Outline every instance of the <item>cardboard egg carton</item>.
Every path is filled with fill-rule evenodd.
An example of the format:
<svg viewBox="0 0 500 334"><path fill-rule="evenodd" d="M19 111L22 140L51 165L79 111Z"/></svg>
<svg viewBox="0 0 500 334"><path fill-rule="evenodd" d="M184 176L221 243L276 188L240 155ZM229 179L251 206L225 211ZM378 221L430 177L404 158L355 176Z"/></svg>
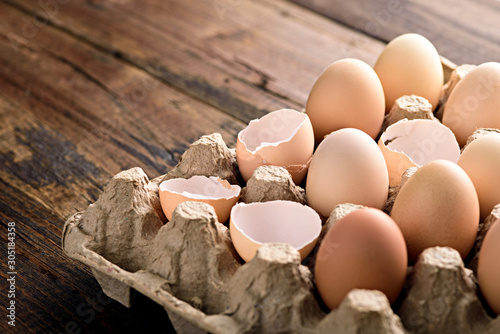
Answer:
<svg viewBox="0 0 500 334"><path fill-rule="evenodd" d="M353 290L338 309L328 311L321 304L314 287L311 270L301 263L298 251L285 244L272 244L261 247L256 257L244 265L231 244L228 228L218 222L212 207L203 203L186 202L178 206L171 221L167 223L161 209L158 194L160 180L172 177L190 177L182 170L200 172L197 168L207 168L207 162L223 167L214 174L235 181L234 153L226 147L219 134L203 137L186 152L178 166L167 175L150 180L140 168L126 170L113 177L98 200L84 211L75 214L66 222L63 233L63 249L71 257L89 266L106 294L127 306L131 305L132 289L142 293L165 308L178 333L208 332L215 333L287 332L318 333L333 329L355 333L362 328L369 333L406 333L412 330L421 333L470 333L474 332L493 333L500 331L500 319L493 320L488 314L478 296L476 284L471 270L465 268L457 252L448 248L431 248L424 252L417 263L409 272L406 288L401 299L393 309L383 294L377 291ZM285 168L266 166L259 171L244 192L244 198L260 200L285 199L304 202L304 195L300 187L294 185ZM325 226L330 226L344 215L360 207L343 205L336 208ZM500 218L500 212L497 212L490 220ZM311 265L314 255L304 261ZM263 191L264 187L273 188L273 192ZM185 166L194 163L200 165L189 168ZM203 172L214 173L214 169Z"/></svg>
<svg viewBox="0 0 500 334"><path fill-rule="evenodd" d="M219 133L201 137L189 147L172 171L151 181L139 167L124 171L112 178L97 201L68 219L63 229L62 246L67 255L89 266L104 292L127 307L131 306L134 289L163 306L178 333L323 333L333 331L343 333L500 333L500 317L495 318L482 299L472 270L466 267L457 251L444 247L429 248L422 253L414 266L409 268L406 283L398 301L391 306L383 293L372 290L352 290L338 308L330 311L322 303L315 288L312 274L316 249L301 263L298 251L286 244L265 244L251 261L243 264L232 244L228 228L219 222L212 206L197 202L185 202L179 205L168 223L161 208L158 191L161 181L179 177L188 178L194 175L217 176L234 184L240 181L234 150L228 149ZM306 197L302 188L294 184L289 173L282 167L262 166L256 171L243 190L241 201L250 202L282 199L306 203ZM477 264L477 253L485 233L492 223L500 219L500 204L480 227L476 244L466 262L473 270ZM336 207L324 225L322 235L337 221L360 206L344 204ZM388 213L399 188L393 187L385 209ZM402 181L409 177L414 170L408 170Z"/></svg>

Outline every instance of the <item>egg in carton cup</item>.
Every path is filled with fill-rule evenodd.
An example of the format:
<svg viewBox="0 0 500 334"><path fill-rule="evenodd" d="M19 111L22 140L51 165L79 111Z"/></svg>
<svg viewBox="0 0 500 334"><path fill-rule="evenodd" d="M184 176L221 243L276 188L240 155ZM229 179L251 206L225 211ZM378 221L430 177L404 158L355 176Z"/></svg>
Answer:
<svg viewBox="0 0 500 334"><path fill-rule="evenodd" d="M389 215L394 210L405 215L397 195L408 191L429 168L427 161L416 160L407 144L394 147L395 142L405 136L424 138L419 129L424 125L439 130L448 98L457 85L473 67L456 67L441 56L444 78L452 78L442 88L440 101L432 92L433 105L421 96L403 95L391 104L376 103L377 117L366 125L375 126L368 135L358 129L337 130L335 136L314 135L313 128L324 108L314 92L321 91L331 75L357 66L377 83L375 72L358 61L348 60L329 68L312 91L308 103L318 110L305 113L283 108L252 122L238 137L237 148L229 149L218 133L201 137L182 156L177 166L165 175L150 180L139 167L124 171L112 178L97 201L68 219L63 230L62 247L69 256L89 266L106 294L128 307L132 304L133 291L138 291L163 306L178 333L322 333L330 331L380 333L496 333L500 331L500 318L492 319L498 310L495 286L489 278L499 274L488 272L498 248L493 240L500 230L492 228L500 219L500 204L493 208L490 215L473 228L478 232L471 251L428 245L412 256L409 268L404 256L388 260L395 253L386 246L398 238L393 248L406 248L407 238L403 236ZM348 196L334 189L337 184L352 181L336 178L317 161L322 159L339 171L349 170L348 166L363 166L357 157L347 158L340 137L345 137L352 150L365 150L377 163L364 165L364 170L380 174L376 166L383 166L385 176L374 181L374 192L358 189ZM390 284L382 276L370 279L369 274L381 267L365 252L365 289L351 287L356 280L346 267L357 264L352 253L358 250L355 228L365 230L365 246L372 250L387 250L386 262L398 262ZM393 53L413 39L433 52L427 43L413 33L392 44L375 70L383 71ZM321 272L336 276L336 287L344 286L345 291L331 290L327 279L319 278ZM344 233L352 250L344 256L337 249L341 242L337 238ZM267 222L261 214L271 216L284 209L281 222ZM373 217L378 223L355 227L359 217ZM469 138L482 142L483 135L499 131L480 129ZM479 292L475 271L485 286L487 304ZM459 149L456 141L449 140L454 156L448 160L458 160ZM324 204L319 197L325 191L337 200ZM384 92L377 88L372 96L375 101ZM481 256L479 250L484 240L487 254ZM440 160L437 167L456 168ZM263 227L260 232L251 219L257 219ZM378 85L392 85L385 77ZM398 234L397 238L384 239L386 234ZM275 232L263 233L266 224ZM333 122L330 126L345 128L342 124ZM354 181L366 173L359 171ZM318 146L313 156L315 140Z"/></svg>
<svg viewBox="0 0 500 334"><path fill-rule="evenodd" d="M254 258L244 265L232 244L228 228L218 222L214 209L208 204L188 201L180 204L173 213L172 221L167 223L160 204L159 185L162 179L170 179L169 175L150 180L139 167L118 174L111 180L98 200L84 211L74 215L66 222L63 234L63 249L71 257L88 265L106 294L127 306L131 306L133 289L144 294L165 308L178 333L209 332L213 333L282 332L321 333L328 330L341 329L355 332L362 326L376 332L382 330L388 333L405 333L410 329L418 329L439 324L441 328L465 330L473 319L492 332L500 327L500 322L489 318L477 296L477 289L470 271L464 268L459 253L450 248L432 248L421 255L414 267L410 268L402 295L392 309L386 295L376 290L353 289L336 309L329 311L318 297L310 268L304 265L313 262L312 256L301 263L299 251L287 244L277 243L264 245L258 249ZM233 180L233 154L224 144L219 134L204 137L190 147L172 173L180 173L179 169L201 157L207 160L197 163L220 162L220 155L229 160L220 164L227 168L217 174ZM261 175L270 175L277 187L282 189L269 198L259 198L263 201L275 200L285 194L302 194L291 181L291 176L283 167L263 166L256 173L256 180L250 180L245 192L247 197L260 188L254 182L273 183ZM334 208L322 235L341 218L363 207L355 205L341 204ZM436 300L446 302L447 311L438 317L433 309L422 305ZM444 283L435 273L442 271L448 273L457 286L446 289L436 289ZM305 199L297 195L295 200L299 202ZM191 162L189 156L197 157ZM467 318L459 315L470 314Z"/></svg>

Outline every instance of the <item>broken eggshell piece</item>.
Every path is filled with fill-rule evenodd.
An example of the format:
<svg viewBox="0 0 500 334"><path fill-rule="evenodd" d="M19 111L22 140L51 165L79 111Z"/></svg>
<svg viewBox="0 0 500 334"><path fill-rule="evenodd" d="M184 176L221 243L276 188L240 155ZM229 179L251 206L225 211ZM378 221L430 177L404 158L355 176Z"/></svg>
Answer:
<svg viewBox="0 0 500 334"><path fill-rule="evenodd" d="M266 243L273 243L277 242L290 244L299 251L302 260L313 250L321 231L321 220L319 216L312 208L293 201L278 201L260 202L256 202L248 204L243 203L239 203L232 208L230 222L230 233L235 248L243 260L247 262L253 258L258 248Z"/></svg>
<svg viewBox="0 0 500 334"><path fill-rule="evenodd" d="M440 159L450 161L456 163L460 155L460 149L454 135L451 130L442 124L434 120L420 119L410 120L404 119L395 123L387 128L380 138L378 144L384 156L387 166L389 174L389 185L392 187L398 185L405 170L412 167L421 166L429 162Z"/></svg>
<svg viewBox="0 0 500 334"><path fill-rule="evenodd" d="M232 207L235 205L239 198L241 190L240 186L236 185L231 185L228 181L212 176L209 177L197 175L188 179L178 178L168 180L161 183L159 187L160 200L163 211L170 222L173 212L178 204L187 201L203 202L212 206L216 212L219 222L224 223L228 219Z"/></svg>
<svg viewBox="0 0 500 334"><path fill-rule="evenodd" d="M304 178L314 150L314 136L311 122L305 113L290 109L282 109L270 113L259 119L252 120L247 127L238 134L236 149L237 159L239 168L245 182L249 180L256 168L262 165L274 165L284 167L289 171L295 184L299 184Z"/></svg>

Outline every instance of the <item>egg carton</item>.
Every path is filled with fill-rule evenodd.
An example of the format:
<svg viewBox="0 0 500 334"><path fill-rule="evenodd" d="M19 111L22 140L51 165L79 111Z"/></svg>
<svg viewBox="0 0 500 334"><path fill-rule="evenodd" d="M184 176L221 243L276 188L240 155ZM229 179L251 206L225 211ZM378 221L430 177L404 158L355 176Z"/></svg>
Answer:
<svg viewBox="0 0 500 334"><path fill-rule="evenodd" d="M429 248L422 253L413 267L409 267L405 286L398 299L392 306L383 293L373 290L352 290L339 307L330 311L323 305L315 287L313 277L315 255L325 233L337 221L360 206L349 204L338 205L325 223L318 243L310 255L302 261L297 250L286 244L264 244L251 261L244 263L234 249L228 228L219 222L213 208L201 202L184 202L177 207L168 223L160 204L159 185L162 181L174 178L188 178L195 175L216 176L233 184L241 183L234 149L228 149L219 133L200 137L182 156L178 165L165 175L150 180L140 167L121 172L112 178L97 201L81 212L76 213L67 220L63 228L62 247L68 256L89 266L104 292L127 307L131 306L135 290L164 307L177 333L323 333L329 331L351 333L500 333L500 317L495 318L482 299L474 274L477 263L477 254L485 233L493 222L500 219L500 204L480 227L476 244L466 260L467 268L456 250L444 247ZM273 200L288 200L307 203L304 190L295 184L287 170L274 166L263 166L258 168L242 190L241 201L249 203ZM403 97L383 122L386 127L404 118L432 118L424 104L415 111L413 97ZM389 212L400 187L417 168L413 167L406 171L399 185L390 189L385 211ZM446 99L446 89L460 75L459 66L453 73L442 97ZM481 134L482 130L472 136L471 141Z"/></svg>
<svg viewBox="0 0 500 334"><path fill-rule="evenodd" d="M323 306L314 286L311 272L315 251L301 263L298 251L286 244L268 244L261 247L254 259L244 264L238 256L231 242L228 228L217 221L217 217L212 207L204 203L184 202L177 207L171 221L167 223L159 202L158 187L163 179L196 175L215 175L235 183L237 179L234 151L228 149L219 134L204 136L186 151L177 167L162 177L150 180L140 168L126 170L114 176L97 201L68 219L64 227L62 244L65 252L71 257L89 266L105 293L127 307L131 306L133 290L140 292L164 307L178 333L323 333L331 329L354 334L362 330L367 333L500 333L500 318L493 320L478 295L477 287L472 270L465 268L459 253L451 248L430 248L422 253L417 263L409 270L405 288L399 300L391 307L385 295L375 290L353 290L338 308L330 311ZM306 199L302 189L294 185L288 172L281 167L265 166L249 181L241 196L243 201L286 199L304 203ZM339 219L360 206L346 204L336 207L325 225L322 235ZM488 221L500 218L499 205ZM392 198L398 190L393 188Z"/></svg>

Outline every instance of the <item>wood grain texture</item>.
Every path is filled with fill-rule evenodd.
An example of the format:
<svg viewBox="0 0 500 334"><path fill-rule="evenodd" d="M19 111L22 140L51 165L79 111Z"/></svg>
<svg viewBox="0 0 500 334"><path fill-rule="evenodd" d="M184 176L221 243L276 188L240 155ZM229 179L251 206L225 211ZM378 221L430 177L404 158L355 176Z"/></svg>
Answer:
<svg viewBox="0 0 500 334"><path fill-rule="evenodd" d="M32 184L34 191L52 183L74 192L75 188L61 181L74 171L83 168L92 169L90 175L98 178L91 183L102 187L107 180L118 171L135 166L142 166L151 177L160 175L176 164L178 157L190 143L206 132L220 131L227 143L234 143L235 134L243 127L243 123L201 102L194 100L174 89L163 84L146 73L82 43L77 43L69 36L49 26L37 33L36 38L18 46L16 51L10 47L8 39L0 37L0 60L4 65L0 67L1 93L10 104L10 108L3 109L6 124L2 152L7 160L13 147L20 146L29 158L23 159L13 156L9 161L4 159L6 178L28 168L19 165L32 166L31 173L44 173L37 178L48 179L44 184ZM14 9L1 5L0 24L7 30L16 28L15 24L21 22L23 14ZM68 200L61 201L61 197L50 192L45 200L54 209ZM69 216L74 210L74 206L59 212L64 216ZM76 183L84 180L84 175L74 175L73 179ZM85 200L77 209L84 209L89 201ZM71 159L67 157L71 150L77 151ZM79 164L77 158L93 166ZM27 182L26 175L21 175L21 180ZM63 141L59 145L52 142Z"/></svg>
<svg viewBox="0 0 500 334"><path fill-rule="evenodd" d="M12 1L0 1L0 124L0 221L4 232L9 221L16 223L18 321L15 331L2 320L0 330L9 333L99 333L103 332L132 333L167 333L172 331L164 310L140 295L130 310L106 298L87 268L65 256L59 247L63 222L74 212L84 209L96 200L110 177L124 169L140 165L151 178L169 171L189 144L204 134L219 132L230 146L234 146L237 132L251 119L282 107L302 108L315 78L331 62L343 57L357 55L372 63L383 44L285 1L212 1L206 2L180 1ZM354 36L363 42L360 47L348 43ZM5 234L2 234L1 252L6 253ZM6 268L2 262L2 279L6 278ZM6 294L2 294L0 300L7 302Z"/></svg>
<svg viewBox="0 0 500 334"><path fill-rule="evenodd" d="M106 298L87 268L65 256L60 249L61 229L66 218L96 201L110 177L124 169L139 166L152 178L169 171L189 144L204 134L220 132L229 146L234 146L236 135L249 120L282 107L303 108L310 89L321 71L332 62L345 57L361 58L372 66L385 43L341 23L287 1L255 0L168 1L152 0L40 0L1 0L0 8L0 218L2 237L0 252L6 253L5 231L8 222L16 222L17 235L18 305L18 326L15 331L1 320L0 333L103 333L166 333L171 332L164 310L140 295L130 310ZM406 20L394 21L393 31L406 27ZM481 35L486 45L499 36ZM6 278L6 267L2 260L2 280ZM357 18L360 11L352 7L352 17ZM7 301L6 294L1 294L2 305Z"/></svg>
<svg viewBox="0 0 500 334"><path fill-rule="evenodd" d="M429 39L436 47L439 53L457 64L479 64L489 61L500 61L500 2L495 0L447 0L443 1L421 0L412 1L406 0L373 1L367 0L342 1L316 0L291 0L295 2L323 14L356 30L386 42L401 34L409 32L420 33Z"/></svg>
<svg viewBox="0 0 500 334"><path fill-rule="evenodd" d="M125 61L129 62L200 99L217 107L246 122L269 111L286 106L300 108L304 105L309 91L320 72L332 62L343 57L358 56L370 63L377 59L373 56L383 48L382 44L298 7L282 1L216 1L199 2L194 6L188 1L101 2L97 5L73 1L61 7L51 21L54 25L62 27L73 35L105 50L111 50ZM36 2L20 0L14 4L33 14L43 12ZM357 40L360 45L351 45L351 40ZM223 10L216 6L225 6Z"/></svg>

